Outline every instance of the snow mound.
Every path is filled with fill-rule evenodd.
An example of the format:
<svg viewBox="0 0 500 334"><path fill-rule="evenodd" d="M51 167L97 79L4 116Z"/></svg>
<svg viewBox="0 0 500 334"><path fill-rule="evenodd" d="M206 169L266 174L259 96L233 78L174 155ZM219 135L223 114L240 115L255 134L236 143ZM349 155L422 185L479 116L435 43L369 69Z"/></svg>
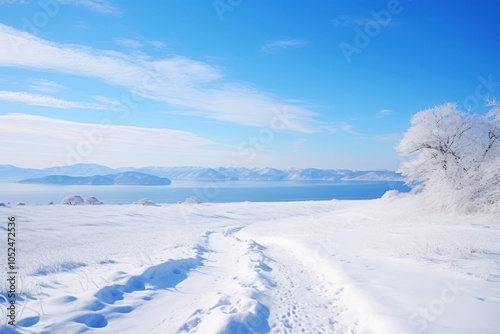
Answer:
<svg viewBox="0 0 500 334"><path fill-rule="evenodd" d="M138 205L149 206L158 206L157 204L147 198L144 198L140 200L134 203L134 204Z"/></svg>
<svg viewBox="0 0 500 334"><path fill-rule="evenodd" d="M79 205L84 203L85 202L83 198L81 196L77 195L72 195L64 198L61 202L61 204L66 205Z"/></svg>
<svg viewBox="0 0 500 334"><path fill-rule="evenodd" d="M187 204L200 204L202 203L201 200L196 197L191 196L191 197L186 198L183 202L179 202L182 204L182 203Z"/></svg>
<svg viewBox="0 0 500 334"><path fill-rule="evenodd" d="M95 197L91 196L92 197L87 197L85 200L85 204L92 205L99 205L104 204Z"/></svg>
<svg viewBox="0 0 500 334"><path fill-rule="evenodd" d="M98 205L103 204L103 203L93 196L88 197L84 199L81 196L77 195L73 195L65 197L60 204L67 205ZM52 205L54 203L49 201L48 205Z"/></svg>

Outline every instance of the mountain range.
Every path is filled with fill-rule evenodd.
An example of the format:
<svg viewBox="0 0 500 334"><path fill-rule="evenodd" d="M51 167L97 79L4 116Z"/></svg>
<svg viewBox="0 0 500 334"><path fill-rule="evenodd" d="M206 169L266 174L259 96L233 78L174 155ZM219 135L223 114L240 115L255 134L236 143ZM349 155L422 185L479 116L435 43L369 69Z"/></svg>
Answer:
<svg viewBox="0 0 500 334"><path fill-rule="evenodd" d="M82 176L52 175L39 178L35 178L25 179L17 182L28 184L47 184L70 185L168 185L172 182L167 178L160 177L138 172L131 172L125 172L114 174L104 175Z"/></svg>
<svg viewBox="0 0 500 334"><path fill-rule="evenodd" d="M49 176L92 177L100 176L109 177L120 173L135 172L172 180L211 181L237 180L244 181L392 181L403 181L401 174L386 170L369 170L365 171L338 169L295 168L283 170L272 168L227 168L221 167L215 168L195 167L191 166L181 167L145 167L139 168L125 167L116 169L96 164L76 164L69 166L53 167L41 169L23 168L10 165L0 165L0 181L14 182L32 178L43 178Z"/></svg>

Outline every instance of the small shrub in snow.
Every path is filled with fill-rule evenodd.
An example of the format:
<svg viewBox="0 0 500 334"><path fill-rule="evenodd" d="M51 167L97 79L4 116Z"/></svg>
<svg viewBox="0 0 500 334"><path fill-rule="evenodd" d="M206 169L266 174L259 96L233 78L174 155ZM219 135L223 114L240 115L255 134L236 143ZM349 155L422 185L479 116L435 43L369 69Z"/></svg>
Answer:
<svg viewBox="0 0 500 334"><path fill-rule="evenodd" d="M71 195L73 196L68 196L64 198L61 202L61 204L68 205L76 205L83 204L84 202L83 198L81 196L75 195Z"/></svg>
<svg viewBox="0 0 500 334"><path fill-rule="evenodd" d="M103 204L102 202L97 199L98 198L91 196L93 197L87 197L85 200L85 204L92 205L99 205Z"/></svg>
<svg viewBox="0 0 500 334"><path fill-rule="evenodd" d="M0 203L0 207L5 207L6 205L4 203Z"/></svg>
<svg viewBox="0 0 500 334"><path fill-rule="evenodd" d="M185 199L184 203L189 204L200 204L201 202L202 201L195 197L189 197Z"/></svg>
<svg viewBox="0 0 500 334"><path fill-rule="evenodd" d="M144 198L140 200L134 203L134 204L138 205L151 206L157 206L157 204L146 198Z"/></svg>

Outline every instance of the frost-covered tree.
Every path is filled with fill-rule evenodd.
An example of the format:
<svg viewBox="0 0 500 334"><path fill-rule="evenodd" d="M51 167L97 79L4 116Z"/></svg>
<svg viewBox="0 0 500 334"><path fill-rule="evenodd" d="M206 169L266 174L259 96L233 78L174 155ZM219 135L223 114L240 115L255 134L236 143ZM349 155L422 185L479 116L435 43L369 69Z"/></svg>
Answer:
<svg viewBox="0 0 500 334"><path fill-rule="evenodd" d="M408 183L413 183L430 202L441 207L450 207L470 211L495 211L500 210L500 107L496 101L490 101L491 111L484 115L470 114L458 110L455 104L449 103L416 113L412 118L410 128L405 134L397 149L406 160L401 166L400 170L407 179Z"/></svg>

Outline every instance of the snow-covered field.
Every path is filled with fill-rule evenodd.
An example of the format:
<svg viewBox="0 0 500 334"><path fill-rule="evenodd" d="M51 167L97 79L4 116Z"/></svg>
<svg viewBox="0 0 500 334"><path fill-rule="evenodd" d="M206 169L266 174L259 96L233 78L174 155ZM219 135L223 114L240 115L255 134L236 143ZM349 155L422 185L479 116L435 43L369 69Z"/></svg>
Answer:
<svg viewBox="0 0 500 334"><path fill-rule="evenodd" d="M410 196L403 195L368 201L331 201L270 203L172 204L157 206L126 205L78 206L30 206L0 207L2 230L6 229L8 217L15 217L17 224L18 291L23 296L18 301L17 327L6 327L6 304L0 299L1 333L238 333L500 333L500 220L493 216L460 216L427 212ZM6 254L6 231L2 232L0 253ZM1 283L6 284L7 277L2 269ZM1 255L2 267L6 267L6 256Z"/></svg>

